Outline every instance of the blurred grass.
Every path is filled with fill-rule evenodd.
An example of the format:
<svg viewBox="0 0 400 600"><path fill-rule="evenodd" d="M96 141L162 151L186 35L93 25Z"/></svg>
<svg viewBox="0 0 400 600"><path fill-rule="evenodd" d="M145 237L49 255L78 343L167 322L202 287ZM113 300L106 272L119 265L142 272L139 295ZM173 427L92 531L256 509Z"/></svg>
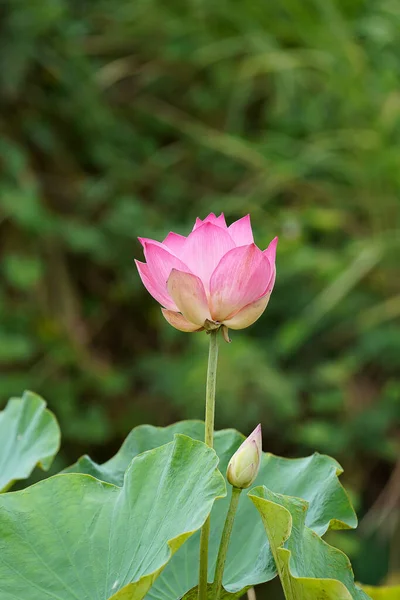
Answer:
<svg viewBox="0 0 400 600"><path fill-rule="evenodd" d="M181 418L201 418L207 345L205 336L180 334L167 327L155 302L146 294L135 271L132 258L141 256L137 235L161 239L170 229L186 234L196 216L223 210L229 221L251 212L257 243L263 248L276 233L279 237L277 285L266 314L253 329L235 333L232 346L221 348L217 426L235 426L248 433L261 418L265 433L264 448L276 453L298 455L317 450L333 454L342 464L361 516L370 511L388 482L399 454L400 380L400 168L400 4L394 0L321 0L241 3L236 2L133 0L21 0L1 3L0 46L0 254L0 401L29 388L43 394L60 419L64 437L64 462L69 462L88 449L99 460L108 458L132 426L146 421L162 425ZM367 532L354 535L352 554L358 579L374 584L385 578L389 561L384 551L374 573L367 565L376 552ZM389 548L392 525L380 535L384 548Z"/></svg>

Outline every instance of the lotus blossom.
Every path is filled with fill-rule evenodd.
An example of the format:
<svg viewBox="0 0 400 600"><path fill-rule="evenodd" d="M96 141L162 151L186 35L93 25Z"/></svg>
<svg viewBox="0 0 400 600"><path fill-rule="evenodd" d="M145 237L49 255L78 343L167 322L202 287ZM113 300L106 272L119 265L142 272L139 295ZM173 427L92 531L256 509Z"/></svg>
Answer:
<svg viewBox="0 0 400 600"><path fill-rule="evenodd" d="M261 464L262 452L262 434L260 423L250 435L241 445L232 457L228 465L227 472L227 480L233 486L241 489L250 487L256 479Z"/></svg>
<svg viewBox="0 0 400 600"><path fill-rule="evenodd" d="M147 238L139 238L144 250L146 262L135 261L142 281L149 293L160 303L164 317L176 329L187 332L215 329L224 326L233 329L241 329L252 325L263 313L268 303L275 281L275 256L278 238L274 238L266 250L262 251L255 245L249 215L237 220L228 227L223 214L217 217L212 213L203 220L197 218L193 230L187 237L171 232L161 243Z"/></svg>

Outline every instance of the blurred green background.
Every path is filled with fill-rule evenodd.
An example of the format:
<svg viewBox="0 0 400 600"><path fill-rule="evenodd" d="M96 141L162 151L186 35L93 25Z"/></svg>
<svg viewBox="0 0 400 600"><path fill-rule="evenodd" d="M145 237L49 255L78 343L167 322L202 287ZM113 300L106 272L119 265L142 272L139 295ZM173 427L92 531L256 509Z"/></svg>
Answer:
<svg viewBox="0 0 400 600"><path fill-rule="evenodd" d="M171 230L188 234L196 217L223 210L229 222L251 212L256 242L263 248L278 234L277 283L266 313L252 329L232 333L233 344L221 346L218 385L217 427L235 426L246 434L262 421L265 450L286 456L304 455L316 450L335 456L345 468L344 480L362 521L356 533L333 533L329 539L350 554L358 580L374 584L393 579L400 570L400 426L400 3L395 0L258 0L240 1L180 0L3 0L0 9L0 170L0 404L27 387L43 395L60 420L64 438L58 469L87 451L99 461L109 458L132 427L145 422L162 425L184 418L202 418L208 338L203 334L183 334L170 328L140 281L132 259L143 257L137 235L161 239Z"/></svg>

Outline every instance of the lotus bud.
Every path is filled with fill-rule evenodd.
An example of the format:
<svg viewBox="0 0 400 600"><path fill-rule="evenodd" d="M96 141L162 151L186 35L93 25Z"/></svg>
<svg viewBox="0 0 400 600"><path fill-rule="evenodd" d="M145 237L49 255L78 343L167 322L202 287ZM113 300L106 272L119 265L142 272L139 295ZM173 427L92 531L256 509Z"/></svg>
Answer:
<svg viewBox="0 0 400 600"><path fill-rule="evenodd" d="M250 487L256 479L261 462L262 452L262 438L261 425L259 424L249 437L245 440L232 457L228 465L227 474L227 479L230 484L235 487L241 489Z"/></svg>

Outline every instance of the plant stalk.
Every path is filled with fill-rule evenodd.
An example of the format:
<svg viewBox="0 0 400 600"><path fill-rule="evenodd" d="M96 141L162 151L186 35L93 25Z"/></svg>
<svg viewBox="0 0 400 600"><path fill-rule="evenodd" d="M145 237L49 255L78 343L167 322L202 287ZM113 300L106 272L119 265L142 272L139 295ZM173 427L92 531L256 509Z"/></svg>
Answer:
<svg viewBox="0 0 400 600"><path fill-rule="evenodd" d="M206 389L205 431L205 442L209 447L213 447L214 424L215 412L215 400L216 378L218 354L218 337L217 339L218 330L214 330L209 333L210 339ZM209 516L202 528L200 542L200 564L199 575L198 600L207 600L208 572L208 550L210 527L210 518Z"/></svg>
<svg viewBox="0 0 400 600"><path fill-rule="evenodd" d="M210 339L208 364L206 390L206 400L205 423L205 442L208 446L213 447L214 424L215 410L215 400L216 378L218 355L218 330L214 330L209 333Z"/></svg>
<svg viewBox="0 0 400 600"><path fill-rule="evenodd" d="M233 486L232 491L231 499L222 535L217 559L213 589L213 599L218 600L220 599L222 588L222 582L228 547L232 531L235 516L239 501L240 496L242 489L234 487Z"/></svg>

